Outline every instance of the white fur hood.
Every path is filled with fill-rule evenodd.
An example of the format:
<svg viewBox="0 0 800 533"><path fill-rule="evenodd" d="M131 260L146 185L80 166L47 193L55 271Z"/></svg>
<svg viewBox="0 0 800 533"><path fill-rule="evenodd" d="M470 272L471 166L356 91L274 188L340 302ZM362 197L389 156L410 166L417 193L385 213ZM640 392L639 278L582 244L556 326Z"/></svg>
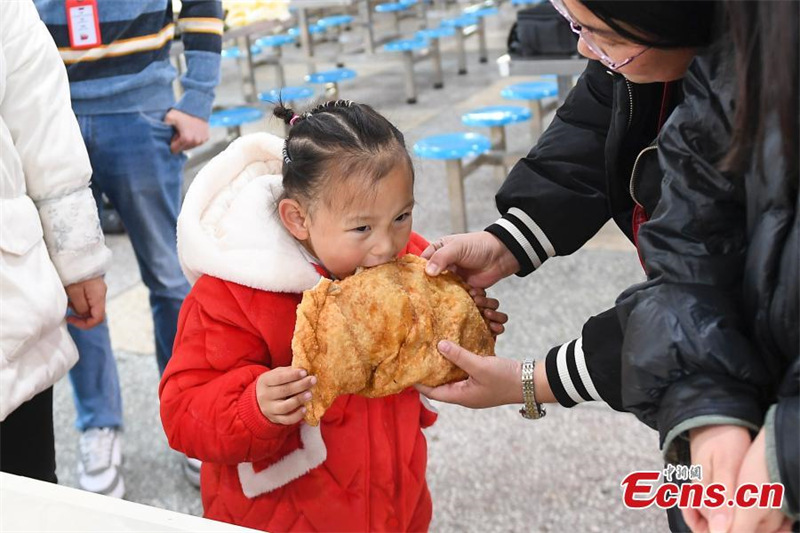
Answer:
<svg viewBox="0 0 800 533"><path fill-rule="evenodd" d="M257 133L238 138L224 151L212 159L196 176L187 193L178 220L178 250L182 268L189 281L193 283L204 274L258 289L279 292L301 292L314 286L320 277L298 244L281 223L276 212L276 200L282 193L281 174L283 139L267 133Z"/></svg>

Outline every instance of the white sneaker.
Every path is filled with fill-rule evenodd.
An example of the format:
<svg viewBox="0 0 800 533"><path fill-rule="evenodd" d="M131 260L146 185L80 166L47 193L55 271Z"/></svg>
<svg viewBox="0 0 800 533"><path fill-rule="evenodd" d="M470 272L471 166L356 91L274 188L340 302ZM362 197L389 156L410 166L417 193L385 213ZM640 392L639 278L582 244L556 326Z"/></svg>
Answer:
<svg viewBox="0 0 800 533"><path fill-rule="evenodd" d="M189 483L195 487L200 489L200 471L202 463L200 460L186 456L184 456L183 466L182 464L184 474Z"/></svg>
<svg viewBox="0 0 800 533"><path fill-rule="evenodd" d="M80 455L78 464L79 486L84 490L117 498L122 498L125 490L124 483L121 472L122 456L122 439L119 431L114 428L90 428L82 433L79 442Z"/></svg>

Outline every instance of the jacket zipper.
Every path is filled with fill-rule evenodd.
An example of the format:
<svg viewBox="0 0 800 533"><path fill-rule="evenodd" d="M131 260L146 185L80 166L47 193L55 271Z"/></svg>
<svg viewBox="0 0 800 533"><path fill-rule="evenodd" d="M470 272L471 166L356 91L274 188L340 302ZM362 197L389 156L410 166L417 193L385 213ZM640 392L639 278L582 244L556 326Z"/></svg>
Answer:
<svg viewBox="0 0 800 533"><path fill-rule="evenodd" d="M636 158L632 168L629 189L630 187L630 195L634 202L639 206L645 208L637 199L634 192L635 188L635 184L637 175L637 170L640 159L647 151L657 149L657 145L654 143L640 151Z"/></svg>
<svg viewBox="0 0 800 533"><path fill-rule="evenodd" d="M628 93L629 99L629 114L627 127L630 128L632 124L634 108L633 97L633 91L632 86L628 79L624 77L624 79Z"/></svg>

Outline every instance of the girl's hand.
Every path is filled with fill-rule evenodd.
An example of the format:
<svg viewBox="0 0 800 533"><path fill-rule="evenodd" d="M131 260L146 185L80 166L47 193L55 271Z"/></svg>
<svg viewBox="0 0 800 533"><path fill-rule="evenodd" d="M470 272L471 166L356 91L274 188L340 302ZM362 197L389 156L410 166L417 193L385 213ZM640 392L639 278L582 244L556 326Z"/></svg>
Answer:
<svg viewBox="0 0 800 533"><path fill-rule="evenodd" d="M693 465L702 465L702 483L705 487L713 483L721 483L725 487L724 496L725 504L718 508L683 508L682 513L687 524L694 533L721 533L730 531L733 518L733 509L727 505L727 501L733 498L735 493L737 476L745 456L751 444L749 430L741 426L729 425L712 425L690 430L691 461Z"/></svg>
<svg viewBox="0 0 800 533"><path fill-rule="evenodd" d="M306 409L303 405L311 399L312 395L310 390L316 383L316 377L307 375L306 370L289 367L278 367L264 373L258 378L256 386L256 395L260 409L266 418L275 424L288 425L296 424L303 419Z"/></svg>
<svg viewBox="0 0 800 533"><path fill-rule="evenodd" d="M766 533L791 531L791 520L779 509L754 507L747 508L737 507L734 512L733 526L729 530L733 532L744 531L756 531ZM745 483L753 484L759 487L770 482L766 456L766 441L765 432L763 428L753 442L746 454L738 475L737 486L741 487Z"/></svg>
<svg viewBox="0 0 800 533"><path fill-rule="evenodd" d="M470 289L470 294L482 315L487 320L491 332L495 337L503 333L505 329L504 325L508 320L508 315L497 310L499 307L499 300L492 298L488 298L484 289L476 288Z"/></svg>

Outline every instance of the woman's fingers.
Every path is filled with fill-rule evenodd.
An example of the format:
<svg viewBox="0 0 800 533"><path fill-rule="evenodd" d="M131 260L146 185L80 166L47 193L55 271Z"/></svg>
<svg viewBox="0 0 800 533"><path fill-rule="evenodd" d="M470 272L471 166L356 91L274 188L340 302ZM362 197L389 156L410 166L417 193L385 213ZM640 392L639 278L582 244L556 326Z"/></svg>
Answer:
<svg viewBox="0 0 800 533"><path fill-rule="evenodd" d="M437 347L440 353L447 359L470 375L479 371L482 357L473 353L450 341L443 340L438 343Z"/></svg>

